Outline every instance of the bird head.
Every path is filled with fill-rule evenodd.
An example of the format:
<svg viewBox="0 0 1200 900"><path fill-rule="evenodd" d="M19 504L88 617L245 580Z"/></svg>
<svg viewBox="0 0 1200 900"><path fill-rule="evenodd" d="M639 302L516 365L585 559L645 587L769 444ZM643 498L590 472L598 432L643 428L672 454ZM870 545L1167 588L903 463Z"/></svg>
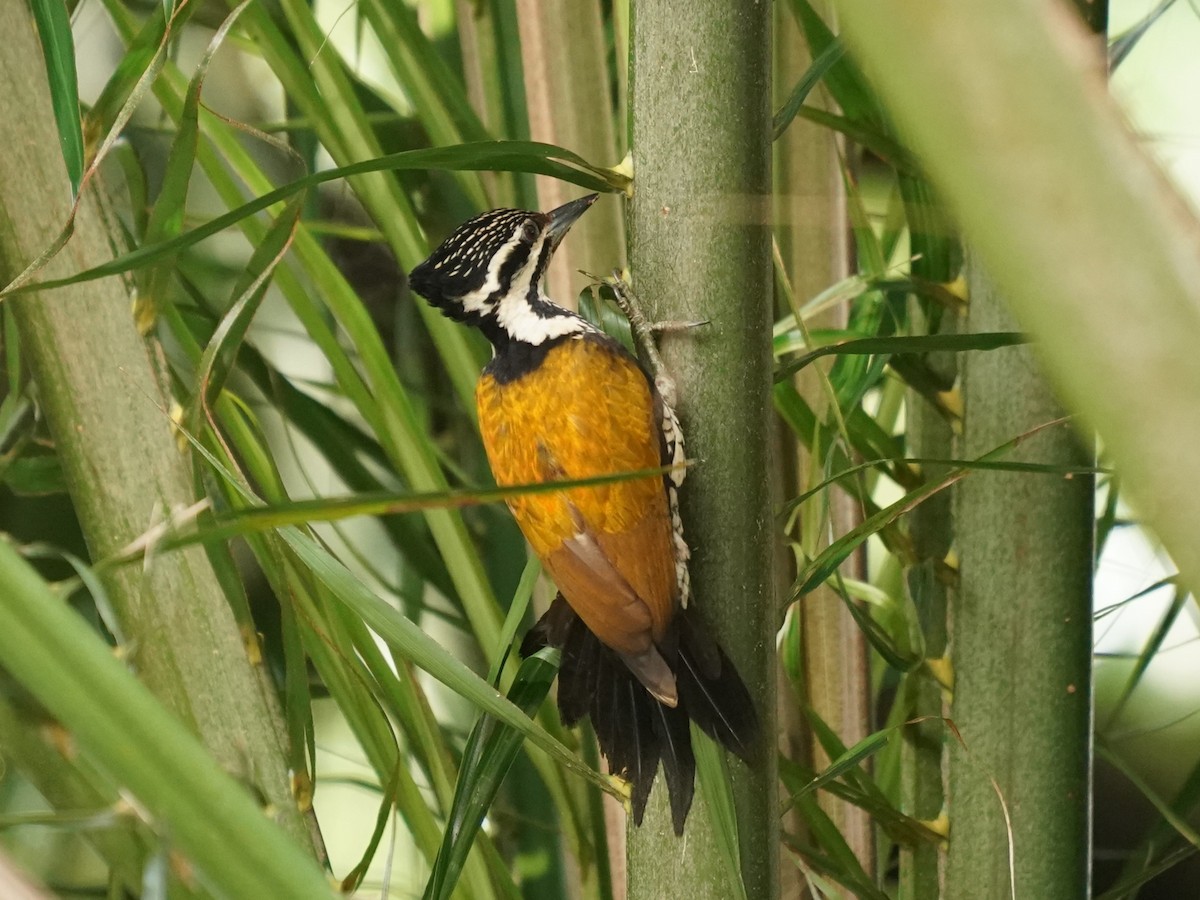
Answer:
<svg viewBox="0 0 1200 900"><path fill-rule="evenodd" d="M549 302L542 292L542 283L553 253L573 224L599 196L593 194L563 205L547 213L498 208L474 217L457 228L427 259L413 269L409 276L409 286L450 318L481 328L490 338L500 329L512 337L510 323L516 316L545 307Z"/></svg>

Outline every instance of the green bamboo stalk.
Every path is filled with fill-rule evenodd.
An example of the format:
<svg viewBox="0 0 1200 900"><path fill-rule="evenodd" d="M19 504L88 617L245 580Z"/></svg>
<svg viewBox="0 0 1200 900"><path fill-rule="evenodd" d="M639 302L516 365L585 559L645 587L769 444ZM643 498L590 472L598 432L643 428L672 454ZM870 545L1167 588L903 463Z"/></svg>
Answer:
<svg viewBox="0 0 1200 900"><path fill-rule="evenodd" d="M1027 895L1032 890L1052 896L1089 897L1091 866L1091 608L1094 478L1082 477L1048 486L1028 477L988 475L961 485L959 529L962 575L953 624L956 689L951 713L975 758L955 746L949 755L948 782L951 798L952 841L946 871L947 892L978 889L982 872L987 896ZM968 355L964 360L964 454L982 452L1003 434L1061 416L1064 412L1026 347L1001 353ZM969 330L984 332L1018 327L976 254L968 257ZM1041 462L1086 465L1094 456L1069 434L1043 436L1022 451ZM1103 28L1108 4L1078 0L1076 7L1091 29ZM1001 816L987 773L993 775L1012 810L1011 833ZM1011 842L1016 868L1010 877L1007 860L998 853L998 833Z"/></svg>
<svg viewBox="0 0 1200 900"><path fill-rule="evenodd" d="M119 281L111 280L13 300L22 342L37 383L39 401L55 439L58 453L93 559L114 554L174 510L195 502L187 464L176 445L169 416L171 399L160 381L152 351L134 328L128 293ZM206 554L200 547L154 558L151 564L108 572L104 582L127 637L138 673L164 703L198 734L222 766L255 783L275 809L293 839L312 844L291 792L285 766L283 730L273 692L265 673L251 665L245 644ZM26 5L1 4L0 29L10 38L0 61L0 118L21 124L21 136L0 158L0 280L7 282L48 246L67 219L70 195L50 110L39 49ZM112 255L99 211L88 192L76 218L74 238L46 272L62 276L108 259Z"/></svg>
<svg viewBox="0 0 1200 900"><path fill-rule="evenodd" d="M1015 861L1016 896L1087 897L1090 880L1091 610L1093 483L1090 477L1055 480L1020 474L979 472L959 486L956 524L961 566L960 590L951 628L956 687L951 714L967 747L951 746L949 769L951 839L945 884L948 896L1010 897L1008 841ZM971 458L1020 432L1061 416L1063 412L1037 367L1028 346L964 356L964 455ZM976 258L969 265L970 302L968 326L973 332L1015 328L1015 323ZM1073 433L1062 428L1038 435L1018 449L1014 458L1052 464L1088 464L1090 457ZM1009 834L991 779L995 778L1012 820Z"/></svg>
<svg viewBox="0 0 1200 900"><path fill-rule="evenodd" d="M996 521L1015 522L1032 513L1042 522L1063 521L1073 557L1051 588L1059 604L1033 603L1045 620L1063 612L1073 621L1090 622L1091 478L1073 490L1046 493L1011 477L992 483L974 482L964 486L961 549L965 565L964 592L954 624L959 683L953 714L960 727L969 727L980 747L979 762L1005 771L998 784L1007 797L1015 793L1035 796L1066 783L1074 801L1056 809L1054 804L1035 805L1035 816L1023 807L1013 820L1012 841L1059 846L1059 854L1021 854L1016 862L1017 884L1066 895L1086 895L1090 864L1090 831L1086 798L1090 776L1090 634L1084 627L1067 636L1062 658L1045 660L1055 650L1035 632L1028 647L1017 642L997 651L993 630L1028 612L1019 605L1005 612L1006 591L995 589L1017 571L1027 573L1030 566L1056 568L1048 543L1040 544L1041 562L1025 556L1018 564L994 539ZM1008 874L993 840L998 831L1009 834L998 818L997 800L981 769L955 747L949 772L955 833L948 890L966 890L985 871L992 896L1005 896ZM1012 395L1024 398L1026 421L1061 412L1044 379L1030 369L1028 354L1013 353L988 360L969 360L965 453L971 452L1016 423L1004 421L994 410ZM1042 736L1022 753L1008 732L1013 715L1035 714L1029 724L1035 728L1048 715L1046 707L1029 707L1028 698L1011 694L991 679L997 665L1017 673L1030 655L1043 662L1039 675L1077 685L1078 702L1065 698L1069 715L1059 728L1033 731ZM909 728L905 748L910 751L908 809L920 819L937 815L942 805L940 745L932 722ZM924 845L902 855L902 899L941 896L937 848ZM967 273L972 297L971 326L977 330L1016 326L998 304L997 291L974 257ZM914 514L913 533L919 556L933 563L948 547L952 532L948 511L928 503ZM948 456L953 443L926 411L924 423L913 415L915 456ZM940 688L927 677L913 683L916 716L935 715L940 710ZM946 589L941 580L919 572L929 623L940 608L944 617ZM1079 0L1076 6L1091 29L1103 31L1107 4ZM1077 461L1085 455L1069 438L1052 448L1055 463ZM945 652L944 618L941 627L926 633L926 657L936 658ZM1040 757L1060 746L1068 751L1049 757L1060 760L1058 766L1039 768ZM1034 681L1032 691L1041 698L1047 694Z"/></svg>
<svg viewBox="0 0 1200 900"><path fill-rule="evenodd" d="M778 811L774 754L776 675L773 647L777 618L773 593L774 537L770 482L770 215L769 4L730 4L717 1L682 4L645 3L634 5L631 44L632 144L637 185L630 211L630 248L635 287L658 319L708 320L708 325L663 339L663 357L679 383L679 410L690 456L699 460L683 490L683 514L693 552L692 571L696 603L736 663L757 702L763 740L753 767L732 763L732 785L746 896L767 900L778 892ZM683 841L672 834L662 783L652 796L643 827L629 833L628 878L631 898L734 896L701 789Z"/></svg>

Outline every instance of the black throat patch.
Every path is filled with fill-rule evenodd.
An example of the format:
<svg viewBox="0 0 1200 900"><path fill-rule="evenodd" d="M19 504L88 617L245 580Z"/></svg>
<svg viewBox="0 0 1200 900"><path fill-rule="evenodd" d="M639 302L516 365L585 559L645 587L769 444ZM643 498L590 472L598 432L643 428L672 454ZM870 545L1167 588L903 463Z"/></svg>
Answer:
<svg viewBox="0 0 1200 900"><path fill-rule="evenodd" d="M515 381L537 369L545 359L550 350L570 339L578 339L578 334L568 334L560 337L545 340L537 345L515 340L492 340L496 350L493 359L483 368L483 373L490 376L499 384L506 384Z"/></svg>

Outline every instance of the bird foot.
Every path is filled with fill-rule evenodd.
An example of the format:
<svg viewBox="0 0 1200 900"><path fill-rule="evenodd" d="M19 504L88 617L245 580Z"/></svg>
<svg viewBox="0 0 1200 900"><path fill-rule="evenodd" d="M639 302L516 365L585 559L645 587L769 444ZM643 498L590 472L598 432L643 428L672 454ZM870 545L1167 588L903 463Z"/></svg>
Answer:
<svg viewBox="0 0 1200 900"><path fill-rule="evenodd" d="M673 378L668 374L657 347L655 336L660 334L677 333L710 324L709 320L696 321L674 320L650 322L639 299L621 270L613 270L611 276L600 281L610 288L618 305L630 323L632 333L640 355L646 363L654 378L656 387L668 406L674 407L677 394Z"/></svg>

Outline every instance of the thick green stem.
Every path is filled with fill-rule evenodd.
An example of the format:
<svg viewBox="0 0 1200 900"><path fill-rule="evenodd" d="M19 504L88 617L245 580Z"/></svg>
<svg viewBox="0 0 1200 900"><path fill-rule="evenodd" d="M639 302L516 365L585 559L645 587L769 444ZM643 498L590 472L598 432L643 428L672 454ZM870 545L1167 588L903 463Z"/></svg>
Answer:
<svg viewBox="0 0 1200 900"><path fill-rule="evenodd" d="M636 191L630 210L632 267L635 288L657 319L708 321L704 326L663 339L663 357L678 383L680 414L690 457L699 460L683 490L683 516L693 553L692 572L696 606L735 661L757 704L763 737L753 766L731 763L743 879L748 897L767 900L777 894L778 814L774 753L776 608L772 589L775 539L770 490L770 213L769 4L695 2L686 4L642 3L634 9L631 57L632 137ZM709 814L699 790L684 840L674 837L661 783L653 794L643 827L629 835L629 882L631 897L732 896Z"/></svg>
<svg viewBox="0 0 1200 900"><path fill-rule="evenodd" d="M187 462L177 446L169 415L172 401L157 374L152 348L135 331L128 292L119 280L106 280L12 300L20 329L22 350L35 376L39 402L52 431L74 504L94 559L111 556L174 511L195 502ZM150 557L145 565L110 570L104 581L140 677L172 711L195 730L225 769L256 784L296 840L310 840L287 781L281 721L266 674L249 663L246 636L241 635L205 551L194 548ZM8 282L51 243L68 216L69 187L59 151L36 34L25 4L0 4L0 29L9 39L0 60L0 120L21 123L21 134L0 157L0 281ZM85 269L112 257L100 211L88 195L81 205L71 241L45 271L52 276Z"/></svg>
<svg viewBox="0 0 1200 900"><path fill-rule="evenodd" d="M1061 478L1015 473L977 472L959 487L957 521L961 571L959 599L952 614L952 643L956 682L951 714L967 747L952 746L949 771L951 841L947 870L947 896L1010 897L1008 841L1012 841L1016 896L1087 897L1090 878L1091 612L1093 481L1090 477ZM970 459L1019 434L1063 415L1027 347L965 356L963 455ZM976 332L1012 330L1016 324L974 259L969 267L970 297L969 328ZM1073 432L1060 426L1032 437L1014 455L1021 460L1056 465L1087 465L1090 459ZM1011 816L1011 834L1007 831L993 777Z"/></svg>

